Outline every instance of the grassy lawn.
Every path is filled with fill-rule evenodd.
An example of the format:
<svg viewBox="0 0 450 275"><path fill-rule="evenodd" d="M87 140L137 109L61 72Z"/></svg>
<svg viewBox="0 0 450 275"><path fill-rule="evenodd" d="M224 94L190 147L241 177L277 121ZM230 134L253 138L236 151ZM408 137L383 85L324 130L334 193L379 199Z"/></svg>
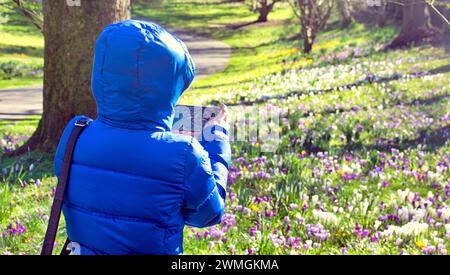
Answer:
<svg viewBox="0 0 450 275"><path fill-rule="evenodd" d="M178 1L157 6L137 6L132 13L135 18L145 18L171 28L179 27L226 42L234 49L229 66L225 71L196 81L183 96L182 102L199 104L218 99L231 104L259 98L297 92L295 96L271 99L265 103L281 112L280 144L274 153L262 152L263 141L233 143L234 156L230 174L226 213L221 224L207 229L185 228L185 252L190 254L446 254L450 246L450 207L448 201L450 194L450 133L450 57L442 49L426 45L385 52L382 47L395 36L397 31L394 27L376 28L357 23L344 30L340 28L334 14L327 29L321 32L311 54L303 55L298 37L299 27L288 6L278 6L267 23L245 25L258 17L239 4L216 1ZM38 254L56 180L52 168L52 154L33 152L20 157L0 159L0 254ZM20 52L0 53L0 61L17 55L18 62L41 62L41 57L33 49L41 49L39 35L24 23L8 25L0 29L0 35L15 35L13 45L0 44ZM0 121L0 150L8 151L23 143L37 126L38 116L26 121ZM363 80L370 76L387 77L398 74L396 79L376 82L364 81L350 88L335 88ZM63 242L65 233L62 225L58 241L59 246ZM16 85L26 84L26 78L16 78ZM243 109L232 109L233 115L240 117Z"/></svg>
<svg viewBox="0 0 450 275"><path fill-rule="evenodd" d="M44 40L42 35L39 30L27 21L25 18L11 10L9 10L2 6L0 12L6 16L6 21L0 24L0 88L5 88L42 85L43 52Z"/></svg>

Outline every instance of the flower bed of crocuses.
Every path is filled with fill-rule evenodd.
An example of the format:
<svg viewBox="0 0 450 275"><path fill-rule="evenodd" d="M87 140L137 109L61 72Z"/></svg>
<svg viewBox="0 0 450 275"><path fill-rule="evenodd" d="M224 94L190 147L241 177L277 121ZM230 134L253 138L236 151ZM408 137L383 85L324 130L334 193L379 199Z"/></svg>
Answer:
<svg viewBox="0 0 450 275"><path fill-rule="evenodd" d="M264 103L280 110L280 142L275 152L262 152L263 141L233 143L233 160L230 168L227 207L221 224L205 229L185 228L185 254L446 254L450 248L450 129L450 73L443 70L450 60L441 49L422 46L409 49L369 55L360 54L365 49L344 50L305 64L296 69L298 51L288 51L280 62L295 64L282 72L258 78L250 83L236 83L233 90L221 99L227 102L237 102L243 98L251 100L266 95L280 95L295 90L326 89L364 79L370 74L382 77L396 73L404 76L395 80L379 83L368 82L349 89L336 89L326 93L306 93L282 99L273 99ZM0 254L28 254L38 253L48 217L48 212L56 181L51 172L51 155L39 154L24 156L1 167L0 178ZM22 143L33 129L27 129L19 133L3 129L0 143L3 151L7 151ZM59 247L64 239L64 226L61 227L58 242ZM202 99L206 101L218 98L210 96Z"/></svg>
<svg viewBox="0 0 450 275"><path fill-rule="evenodd" d="M222 224L209 229L200 230L191 228L186 230L186 249L188 253L254 254L446 254L450 246L450 208L448 200L450 193L449 167L450 163L450 126L449 74L438 69L450 61L441 50L423 47L389 53L373 62L363 58L354 57L345 64L292 69L237 86L234 91L223 98L224 101L252 100L262 96L287 93L294 90L314 90L327 89L364 79L368 74L383 77L395 74L405 75L399 79L382 83L366 83L350 89L338 89L325 93L307 93L279 100L275 99L265 103L280 108L282 129L281 144L275 153L260 153L261 141L250 144L235 146L235 156L229 177L230 189L227 209Z"/></svg>

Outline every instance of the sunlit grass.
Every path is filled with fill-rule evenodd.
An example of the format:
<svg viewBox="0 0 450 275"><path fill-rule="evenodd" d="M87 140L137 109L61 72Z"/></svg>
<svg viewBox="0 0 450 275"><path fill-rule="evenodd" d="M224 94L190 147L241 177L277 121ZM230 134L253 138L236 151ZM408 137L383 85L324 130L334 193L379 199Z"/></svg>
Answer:
<svg viewBox="0 0 450 275"><path fill-rule="evenodd" d="M41 78L35 79L37 78L15 78L11 79L5 80L0 80L0 87L1 89L5 88L11 88L30 87L39 87L43 85L43 81Z"/></svg>
<svg viewBox="0 0 450 275"><path fill-rule="evenodd" d="M0 88L7 88L42 85L42 73L30 75L30 72L43 67L43 61L44 39L42 33L25 18L21 15L16 13L12 10L8 10L0 6L0 11L4 13L7 18L0 26L0 65L7 64L12 64L23 72L22 76L4 77L0 77Z"/></svg>
<svg viewBox="0 0 450 275"><path fill-rule="evenodd" d="M29 47L43 49L44 45L44 40L42 35L32 34L17 33L13 33L5 31L5 29L0 26L0 41L1 45L15 46L18 47Z"/></svg>

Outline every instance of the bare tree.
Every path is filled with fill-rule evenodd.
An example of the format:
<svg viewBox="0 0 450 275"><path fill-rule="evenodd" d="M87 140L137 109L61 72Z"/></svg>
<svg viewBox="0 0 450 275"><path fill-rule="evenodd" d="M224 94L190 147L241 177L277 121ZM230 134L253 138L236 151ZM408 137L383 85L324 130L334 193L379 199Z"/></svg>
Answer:
<svg viewBox="0 0 450 275"><path fill-rule="evenodd" d="M315 39L319 31L324 28L330 16L333 7L334 1L332 0L293 0L293 2L289 1L293 9L294 13L300 21L302 37L303 41L303 49L305 53L309 53L312 49Z"/></svg>
<svg viewBox="0 0 450 275"><path fill-rule="evenodd" d="M344 28L349 26L353 21L353 18L351 13L351 9L350 0L337 0L337 7L339 11L340 17L341 15L342 25Z"/></svg>
<svg viewBox="0 0 450 275"><path fill-rule="evenodd" d="M5 2L1 2L1 4L14 9L27 18L34 25L42 32L43 30L43 22L42 5L40 1L20 0L8 0L8 3Z"/></svg>
<svg viewBox="0 0 450 275"><path fill-rule="evenodd" d="M96 113L95 103L92 97L90 83L95 41L105 26L114 22L130 18L130 0L80 1L81 5L70 6L66 1L43 0L45 52L44 53L44 91L43 114L36 131L24 145L13 153L20 154L32 150L52 151L58 142L64 128L68 121L76 115L83 114L95 117Z"/></svg>
<svg viewBox="0 0 450 275"><path fill-rule="evenodd" d="M258 13L259 15L258 20L257 18L256 22L267 22L269 13L272 11L276 3L282 1L280 0L245 0L245 1L249 7L250 6L252 11Z"/></svg>

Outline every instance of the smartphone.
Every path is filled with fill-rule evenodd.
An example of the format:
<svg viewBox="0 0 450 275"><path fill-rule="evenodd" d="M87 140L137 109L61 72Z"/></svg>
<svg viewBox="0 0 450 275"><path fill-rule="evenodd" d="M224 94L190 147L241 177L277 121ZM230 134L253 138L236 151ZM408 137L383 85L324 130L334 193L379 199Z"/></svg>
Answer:
<svg viewBox="0 0 450 275"><path fill-rule="evenodd" d="M179 132L201 132L205 124L212 118L218 115L221 109L220 107L216 106L202 106L180 105L176 105L174 112L175 112L173 124L172 131Z"/></svg>

